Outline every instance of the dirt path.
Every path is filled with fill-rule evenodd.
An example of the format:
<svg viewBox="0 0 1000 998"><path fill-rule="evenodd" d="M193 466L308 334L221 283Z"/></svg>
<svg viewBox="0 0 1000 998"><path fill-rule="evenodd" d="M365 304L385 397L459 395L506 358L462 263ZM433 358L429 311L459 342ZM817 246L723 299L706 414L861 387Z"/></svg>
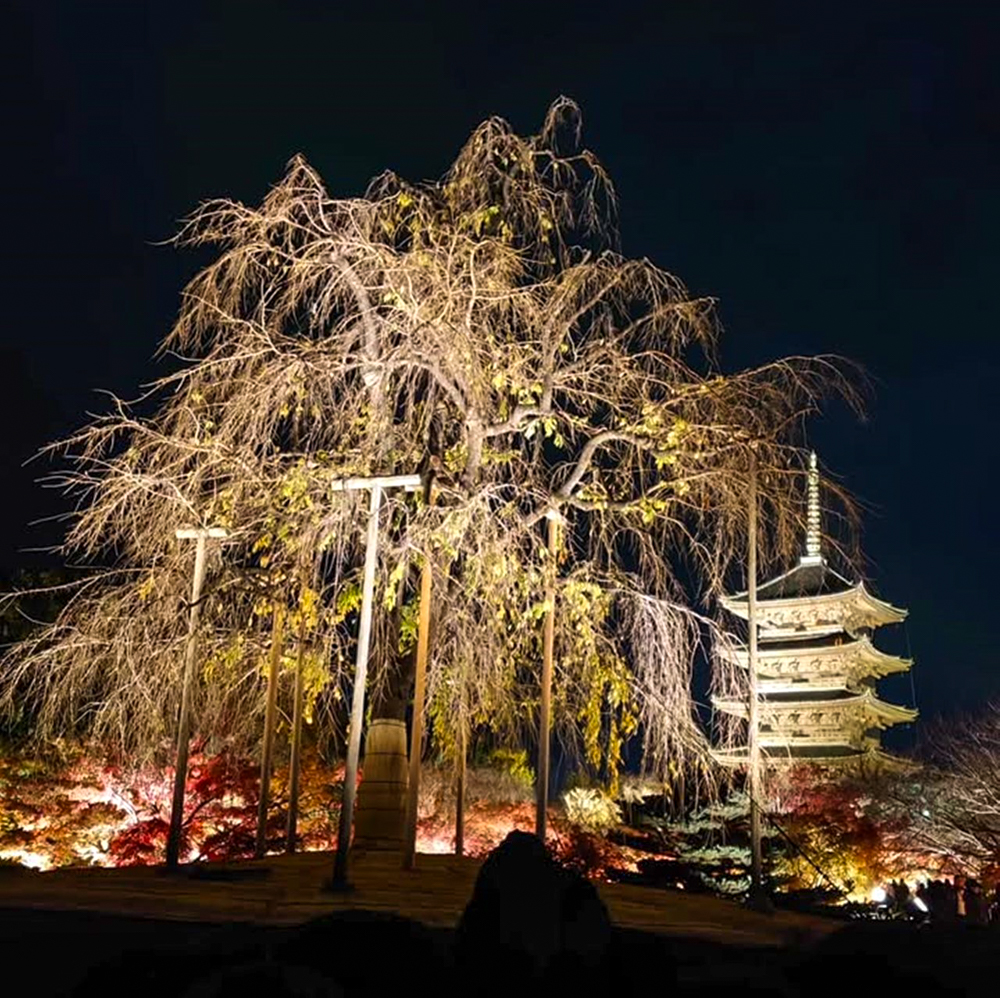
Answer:
<svg viewBox="0 0 1000 998"><path fill-rule="evenodd" d="M354 855L351 876L355 889L349 894L332 894L322 889L332 870L332 857L322 852L289 857L273 857L262 861L198 866L170 876L161 868L89 869L62 870L41 874L0 869L0 909L26 908L55 911L87 911L122 916L187 922L270 925L295 925L334 911L359 910L395 913L436 928L453 928L470 896L480 864L474 859L422 854L415 872L402 872L396 858L378 854ZM640 931L743 946L782 946L818 940L841 927L840 922L790 913L762 916L716 898L628 885L603 884L598 887L615 925Z"/></svg>

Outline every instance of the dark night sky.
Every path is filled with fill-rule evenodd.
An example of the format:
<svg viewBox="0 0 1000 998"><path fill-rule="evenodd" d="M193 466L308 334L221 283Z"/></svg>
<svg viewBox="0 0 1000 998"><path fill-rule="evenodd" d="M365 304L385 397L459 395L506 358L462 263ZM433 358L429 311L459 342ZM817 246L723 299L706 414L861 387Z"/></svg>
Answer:
<svg viewBox="0 0 1000 998"><path fill-rule="evenodd" d="M994 510L1000 317L994 283L1000 210L996 168L1000 142L999 18L984 4L698 2L607 5L599 17L580 3L504 4L488 17L482 5L407 5L397 17L388 5L327 2L80 3L13 0L5 33L10 49L3 118L5 186L0 467L5 485L0 570L29 562L19 549L51 541L51 532L22 524L59 506L31 482L45 467L21 468L23 459L103 405L94 388L128 395L163 368L151 357L200 258L156 245L199 200L220 194L257 202L294 152L305 152L335 194L360 194L368 177L388 166L414 179L440 175L469 131L487 114L503 115L522 131L535 129L550 99L565 92L583 105L586 141L605 161L620 190L624 251L654 258L700 293L719 297L723 324L722 364L738 368L787 353L837 352L862 363L877 381L877 399L864 425L837 411L814 431L822 458L869 505L864 542L877 592L911 611L910 621L880 643L916 657L916 702L926 714L969 707L1000 694L1000 665L992 653L997 515ZM911 702L909 679L884 686L890 697Z"/></svg>

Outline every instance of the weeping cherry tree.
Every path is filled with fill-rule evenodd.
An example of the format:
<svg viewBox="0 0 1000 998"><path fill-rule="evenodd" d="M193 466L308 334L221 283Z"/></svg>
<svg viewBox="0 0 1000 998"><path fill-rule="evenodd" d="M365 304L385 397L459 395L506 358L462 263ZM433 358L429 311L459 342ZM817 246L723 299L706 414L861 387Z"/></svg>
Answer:
<svg viewBox="0 0 1000 998"><path fill-rule="evenodd" d="M712 779L707 746L691 699L691 669L706 621L689 607L716 590L745 548L748 478L754 455L772 562L792 554L800 537L804 423L830 391L857 400L840 364L828 358L791 358L732 374L718 367L713 302L690 295L678 279L652 262L623 256L617 243L615 190L596 156L581 146L579 110L562 98L551 106L539 134L523 137L498 118L480 124L440 181L414 183L387 172L359 198L331 198L314 168L299 156L258 207L222 200L204 203L180 229L178 244L215 247L218 257L190 282L163 350L177 365L144 395L148 418L121 402L55 449L71 459L55 480L77 503L61 553L94 568L56 623L7 653L0 674L0 704L31 713L37 738L76 731L131 759L153 755L174 733L192 554L173 538L178 525L224 526L230 539L211 554L204 599L195 712L197 730L254 749L261 729L263 663L272 640L275 602L307 619L310 707L323 731L335 727L346 682L365 526L363 501L330 489L346 476L422 473L436 496L394 494L382 515L369 709L373 718L404 718L412 693L419 568L428 556L434 572L427 710L433 741L447 758L477 735L506 741L535 731L546 582L556 591L554 719L563 743L595 773L614 784L628 738L641 735L646 767L662 777ZM563 522L559 547L549 553L543 527L549 514Z"/></svg>

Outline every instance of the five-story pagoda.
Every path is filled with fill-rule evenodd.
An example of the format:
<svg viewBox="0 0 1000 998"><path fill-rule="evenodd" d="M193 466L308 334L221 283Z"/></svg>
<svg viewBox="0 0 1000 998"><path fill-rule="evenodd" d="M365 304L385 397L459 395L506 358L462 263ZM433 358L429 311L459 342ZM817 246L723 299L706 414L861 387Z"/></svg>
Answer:
<svg viewBox="0 0 1000 998"><path fill-rule="evenodd" d="M757 587L756 612L759 639L756 670L759 701L759 746L768 763L813 761L821 764L889 761L881 749L881 731L897 723L914 721L918 712L880 700L875 689L877 680L891 674L906 672L913 662L879 651L871 642L871 633L880 625L903 622L907 612L875 598L861 581L851 582L829 567L822 551L818 472L814 453L809 461L806 551L792 570ZM748 715L748 702L733 698L712 698L715 709L742 718ZM724 609L746 621L748 614L747 592L722 599ZM724 764L743 765L747 759L746 748L718 749L715 757ZM745 647L718 650L729 662L743 669L748 668L749 651Z"/></svg>

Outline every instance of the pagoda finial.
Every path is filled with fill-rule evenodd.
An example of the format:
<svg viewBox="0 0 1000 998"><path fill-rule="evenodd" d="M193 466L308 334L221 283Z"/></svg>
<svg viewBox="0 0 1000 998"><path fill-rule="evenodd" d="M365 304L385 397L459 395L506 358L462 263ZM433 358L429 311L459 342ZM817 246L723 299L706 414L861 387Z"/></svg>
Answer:
<svg viewBox="0 0 1000 998"><path fill-rule="evenodd" d="M805 565L817 565L823 563L821 536L821 514L819 484L819 476L816 452L810 452L809 467L807 482L807 511L805 553L800 562Z"/></svg>

